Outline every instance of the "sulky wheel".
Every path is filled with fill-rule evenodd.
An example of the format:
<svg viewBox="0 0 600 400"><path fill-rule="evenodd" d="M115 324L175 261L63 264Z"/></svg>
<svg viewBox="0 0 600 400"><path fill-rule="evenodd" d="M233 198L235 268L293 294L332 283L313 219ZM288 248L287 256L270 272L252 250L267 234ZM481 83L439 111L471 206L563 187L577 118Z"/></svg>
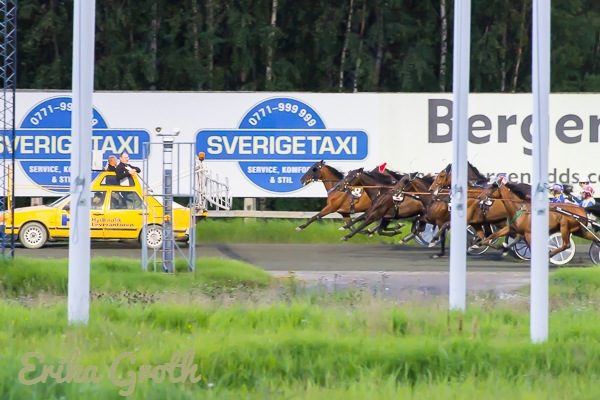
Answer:
<svg viewBox="0 0 600 400"><path fill-rule="evenodd" d="M519 259L528 261L531 257L531 253L529 247L527 243L523 238L516 243L512 246L511 250L514 255ZM509 242L515 239L514 238L514 237L510 237Z"/></svg>
<svg viewBox="0 0 600 400"><path fill-rule="evenodd" d="M467 254L472 255L482 255L488 250L490 246L480 246L476 248L470 248L475 242L478 238L475 230L470 224L467 228Z"/></svg>
<svg viewBox="0 0 600 400"><path fill-rule="evenodd" d="M589 255L592 261L595 265L600 265L600 243L598 242L592 242L589 249Z"/></svg>
<svg viewBox="0 0 600 400"><path fill-rule="evenodd" d="M569 237L570 241L570 247L563 251L550 258L550 262L554 265L565 265L573 259L576 250L574 241L571 234ZM549 250L552 250L562 246L563 245L561 233L557 232L549 236Z"/></svg>

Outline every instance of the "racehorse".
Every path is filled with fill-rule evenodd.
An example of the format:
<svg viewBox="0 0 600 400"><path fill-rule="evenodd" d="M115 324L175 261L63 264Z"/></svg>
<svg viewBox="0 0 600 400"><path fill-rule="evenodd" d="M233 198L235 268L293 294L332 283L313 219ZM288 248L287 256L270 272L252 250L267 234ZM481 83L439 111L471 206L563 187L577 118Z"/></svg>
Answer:
<svg viewBox="0 0 600 400"><path fill-rule="evenodd" d="M476 233L476 237L481 241L486 236L485 228L488 227L490 232L492 230L491 225L502 224L505 218L500 218L500 215L506 211L501 207L496 206L489 212L483 212L479 207L479 203L476 199L482 190L482 186L488 183L488 178L468 161L467 166L468 191L467 194L467 223L473 227ZM429 189L437 194L444 189L450 189L452 182L452 173L451 175L452 164L448 164L447 167L438 173ZM433 237L432 242L437 241L444 231L440 228L437 234ZM450 213L448 213L448 219L445 225L441 226L445 229L448 229L450 225Z"/></svg>
<svg viewBox="0 0 600 400"><path fill-rule="evenodd" d="M431 224L438 227L438 231L429 245L429 247L434 247L439 240L440 246L440 253L433 255L433 258L443 257L445 254L446 233L449 226L450 216L448 207L449 195L437 195L429 194L428 189L435 178L428 176L424 177L415 179L412 183L415 192L414 196L418 198L423 204L425 211L418 219L413 222L411 233L401 240L400 243L405 243L417 236L424 230L427 223ZM410 194L410 192L405 192L405 194Z"/></svg>
<svg viewBox="0 0 600 400"><path fill-rule="evenodd" d="M343 227L347 229L352 229L353 225L361 221L365 221L369 216L368 211L372 209L373 203L377 202L380 198L389 192L397 182L397 178L403 179L404 175L393 172L381 173L376 170L366 172L361 168L349 172L344 181L345 186L351 188L364 188L370 198L373 199L371 207L362 215L356 218ZM392 236L396 234L400 233L401 224L392 229L388 229L390 219L381 222L376 230L384 235ZM342 240L347 240L362 230L377 219L370 219L368 223L362 223L358 228L342 238ZM370 235L375 231L369 231Z"/></svg>
<svg viewBox="0 0 600 400"><path fill-rule="evenodd" d="M429 190L437 194L440 190L445 189L450 189L451 185L451 172L452 164L448 164L447 167L438 173L433 182L429 188ZM479 172L480 171L469 162L468 161L467 173L468 185L473 186L481 186L487 184L489 180L486 176Z"/></svg>
<svg viewBox="0 0 600 400"><path fill-rule="evenodd" d="M488 199L496 199L501 200L510 219L507 226L487 237L481 244L488 245L498 237L506 235L512 230L523 237L528 245L531 246L531 214L530 207L523 195L519 196L516 191L512 191L502 180L496 180L483 191L480 196L484 202ZM549 233L561 232L562 246L555 248L548 253L550 258L570 247L570 233L591 241L598 242L598 238L586 227L588 223L588 217L585 209L575 204L563 203L551 203L549 215ZM588 210L596 215L597 211Z"/></svg>
<svg viewBox="0 0 600 400"><path fill-rule="evenodd" d="M375 221L381 220L379 225L368 232L371 235L375 233L386 236L393 236L400 233L401 223L394 229L388 229L388 225L392 219L396 219L411 218L421 216L425 211L425 203L421 198L426 189L432 181L424 181L414 175L406 175L391 188L382 192L373 202L371 207L363 214L363 218L352 220L352 224L362 221L361 225L356 230L360 231ZM352 232L341 239L347 240L354 236ZM416 224L417 220L415 219L411 231L415 231ZM407 189L418 193L412 195Z"/></svg>
<svg viewBox="0 0 600 400"><path fill-rule="evenodd" d="M509 217L505 208L501 201L495 201L491 199L484 200L479 197L484 189L480 189L476 202L469 198L468 203L466 219L467 219L467 224L472 226L475 231L475 237L473 242L471 248L479 248L478 244L491 234L493 226L501 228L505 225ZM530 201L531 185L523 183L509 183L505 183L511 191L515 192L526 201ZM508 247L503 245L503 256L508 254ZM470 189L471 196L476 194L477 189ZM489 228L487 232L485 228Z"/></svg>
<svg viewBox="0 0 600 400"><path fill-rule="evenodd" d="M364 191L357 191L353 193L348 190L338 190L344 177L342 173L321 160L317 162L302 176L301 181L304 186L312 182L318 181L322 182L327 192L327 202L321 211L296 228L299 232L304 229L313 222L321 219L325 216L332 213L337 212L341 214L346 225L350 223L351 219L350 215L356 212L362 212L368 209L371 204L371 200Z"/></svg>

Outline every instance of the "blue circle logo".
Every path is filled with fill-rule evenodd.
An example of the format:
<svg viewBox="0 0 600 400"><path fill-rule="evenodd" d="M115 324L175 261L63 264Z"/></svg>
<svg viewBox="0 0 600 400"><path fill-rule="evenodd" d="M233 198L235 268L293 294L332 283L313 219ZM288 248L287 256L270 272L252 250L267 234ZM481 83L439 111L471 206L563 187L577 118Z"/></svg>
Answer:
<svg viewBox="0 0 600 400"><path fill-rule="evenodd" d="M196 134L196 151L205 151L208 160L238 161L241 169L245 176L256 185L268 191L283 193L296 191L302 187L300 179L314 162L322 159L329 160L352 161L365 159L368 153L368 136L363 130L337 130L327 129L321 117L312 107L296 99L282 97L265 100L250 109L243 117L238 129L231 130L202 130Z"/></svg>
<svg viewBox="0 0 600 400"><path fill-rule="evenodd" d="M70 181L71 127L71 114L72 102L70 97L55 97L43 101L36 105L28 112L15 132L15 158L20 164L26 175L37 185L46 190L60 193L69 191ZM92 146L93 150L102 150L104 159L113 154L118 154L123 151L128 151L132 160L141 160L143 156L143 144L149 142L150 135L146 130L109 129L106 122L98 110L93 109L93 116L92 125L93 129ZM11 148L8 137L4 135L5 140L2 144L2 151L9 152Z"/></svg>

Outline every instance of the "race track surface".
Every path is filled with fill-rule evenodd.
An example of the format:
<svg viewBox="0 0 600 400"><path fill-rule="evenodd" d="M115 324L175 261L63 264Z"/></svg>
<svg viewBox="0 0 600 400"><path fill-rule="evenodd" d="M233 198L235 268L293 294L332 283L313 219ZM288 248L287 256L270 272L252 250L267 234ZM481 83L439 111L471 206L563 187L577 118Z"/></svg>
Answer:
<svg viewBox="0 0 600 400"><path fill-rule="evenodd" d="M221 243L219 244L201 244L196 247L196 257L220 257L245 261L271 271L414 271L448 271L448 257L432 259L439 249L416 246L390 245L381 244L371 245L337 244L243 244ZM491 249L482 256L467 256L468 270L473 271L528 271L528 263L509 256L502 258L499 251ZM92 257L114 257L141 258L141 250L135 242L94 242L92 246ZM66 243L52 243L42 249L34 250L17 248L15 254L21 256L40 258L68 258L68 248ZM578 245L575 257L569 265L589 265L588 245ZM183 246L182 251L187 252L188 248Z"/></svg>
<svg viewBox="0 0 600 400"><path fill-rule="evenodd" d="M288 276L292 270L297 278L320 285L329 290L351 287L364 287L374 292L384 291L385 295L398 299L415 298L415 294L427 297L448 294L448 257L430 258L439 250L416 246L387 245L317 244L222 244L202 244L197 246L196 257L218 257L244 261L263 268L276 276ZM503 258L497 250L490 249L485 255L467 257L467 287L470 292L492 291L502 294L510 292L529 283L529 264L509 256ZM98 242L92 244L92 257L122 257L140 259L142 250L134 242ZM17 249L15 255L39 258L68 258L67 243L53 243L41 250ZM588 245L578 245L575 257L569 265L589 265ZM185 247L181 250L187 252L189 248Z"/></svg>

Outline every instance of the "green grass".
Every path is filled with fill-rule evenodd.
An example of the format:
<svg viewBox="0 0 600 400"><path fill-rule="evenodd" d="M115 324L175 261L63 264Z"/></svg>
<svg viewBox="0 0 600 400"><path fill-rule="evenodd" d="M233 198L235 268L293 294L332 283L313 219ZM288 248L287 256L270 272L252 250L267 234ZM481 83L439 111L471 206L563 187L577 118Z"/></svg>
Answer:
<svg viewBox="0 0 600 400"><path fill-rule="evenodd" d="M136 359L121 364L120 374L138 370L142 364L164 365L179 351L189 352L203 379L195 384L138 382L133 392L134 398L147 399L172 398L264 398L268 395L281 398L288 394L294 398L392 398L396 392L411 398L521 398L528 393L535 398L595 398L598 393L595 383L600 376L600 325L596 310L567 307L553 312L551 322L552 335L548 344L536 345L529 344L527 315L521 310L506 306L489 309L484 306L473 306L463 317L421 305L398 306L384 302L373 302L351 307L342 304L321 306L299 301L288 306L277 304L251 307L241 304L225 307L175 306L171 305L127 306L98 302L92 303L90 325L83 327L67 327L65 305L29 308L6 302L0 303L0 318L4 322L0 344L5 349L0 377L0 396L4 399L39 398L118 398L117 392L130 386L124 382L117 385L107 378L114 359L122 352L132 352ZM43 354L46 364L61 364L74 357L81 367L98 366L99 384L57 384L52 380L31 386L15 385L14 381L23 365L22 355L33 351Z"/></svg>
<svg viewBox="0 0 600 400"><path fill-rule="evenodd" d="M87 326L68 326L64 296L60 302L31 304L14 297L24 292L16 288L25 285L30 296L64 287L65 262L19 259L14 263L0 264L5 299L0 300L0 345L3 349L0 373L0 399L116 399L131 389L131 398L140 399L351 399L598 399L600 394L597 384L600 373L600 268L563 268L551 274L550 341L534 346L529 339L529 309L527 299L503 300L490 295L470 299L467 313L449 313L445 301L398 304L366 295L358 297L295 290L298 283L291 279L276 287L253 268L240 263L225 268L220 260L200 260L197 277L185 271L172 275L139 272L139 266L117 259L94 260L92 274L98 276L91 286L115 293L120 290L159 291L188 290L192 282L208 282L244 291L238 284L254 285L262 301L235 300L228 303L213 301L195 303L193 298L150 302L116 303L108 297L92 298L90 320ZM80 368L97 366L98 383L57 383L55 378L29 386L17 383L25 353L37 352L44 357L43 364L58 366L70 362ZM181 351L191 355L201 379L195 383L154 383L133 374L145 365L163 365ZM121 380L110 379L110 369L117 355L130 351L133 358L124 360L117 369ZM31 379L41 373L41 362L35 364L35 372L26 376ZM286 296L272 296L272 292L287 292Z"/></svg>
<svg viewBox="0 0 600 400"><path fill-rule="evenodd" d="M341 243L340 238L350 232L338 230L344 223L340 220L324 220L315 222L302 231L295 231L296 227L306 221L304 220L233 218L224 218L212 219L208 219L200 221L197 228L197 240L202 243L222 243L226 242L241 243ZM401 234L394 237L375 236L371 238L363 234L356 235L346 243L361 244L396 243L404 236L410 232L410 225L408 221L404 221L405 225Z"/></svg>
<svg viewBox="0 0 600 400"><path fill-rule="evenodd" d="M140 263L132 259L110 258L94 258L91 265L91 290L112 293L135 290L153 293L159 292L188 290L206 287L233 286L262 287L269 285L272 279L270 275L261 269L240 261L211 258L197 259L195 272L188 272L185 263L180 260L176 262L177 274L145 273L141 271ZM0 260L0 292L9 295L30 295L43 292L64 296L67 292L68 260L48 260L17 258L13 260Z"/></svg>

